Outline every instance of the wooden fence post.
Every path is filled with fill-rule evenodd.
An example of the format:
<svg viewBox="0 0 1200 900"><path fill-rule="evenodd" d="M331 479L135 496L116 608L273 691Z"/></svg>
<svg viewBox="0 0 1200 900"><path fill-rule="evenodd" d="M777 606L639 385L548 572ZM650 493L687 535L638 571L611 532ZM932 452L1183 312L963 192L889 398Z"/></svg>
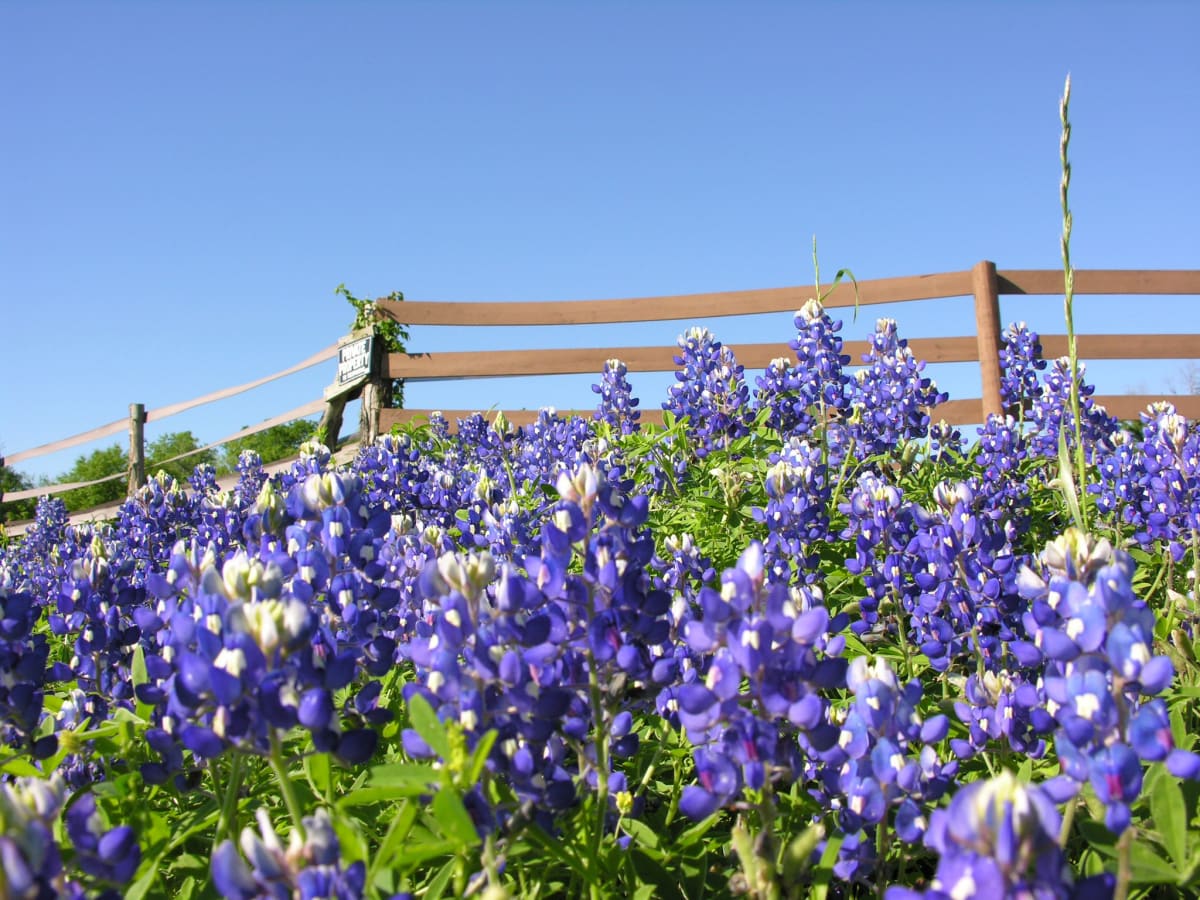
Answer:
<svg viewBox="0 0 1200 900"><path fill-rule="evenodd" d="M130 436L129 451L128 495L132 495L146 483L145 467L144 426L146 418L144 404L132 403L130 407L129 438Z"/></svg>
<svg viewBox="0 0 1200 900"><path fill-rule="evenodd" d="M379 433L380 411L390 406L392 383L385 373L387 353L384 342L376 336L372 346L372 354L371 377L362 385L361 398L359 439L361 447L367 447L374 443Z"/></svg>
<svg viewBox="0 0 1200 900"><path fill-rule="evenodd" d="M326 407L318 427L318 432L322 434L325 445L332 454L337 450L337 443L343 422L344 410L347 400L346 395L342 394L328 398Z"/></svg>
<svg viewBox="0 0 1200 900"><path fill-rule="evenodd" d="M972 274L978 350L982 387L982 412L985 419L992 414L1003 415L1004 411L1001 399L999 353L1001 346L1001 334L998 285L996 267L992 261L983 260L973 267Z"/></svg>

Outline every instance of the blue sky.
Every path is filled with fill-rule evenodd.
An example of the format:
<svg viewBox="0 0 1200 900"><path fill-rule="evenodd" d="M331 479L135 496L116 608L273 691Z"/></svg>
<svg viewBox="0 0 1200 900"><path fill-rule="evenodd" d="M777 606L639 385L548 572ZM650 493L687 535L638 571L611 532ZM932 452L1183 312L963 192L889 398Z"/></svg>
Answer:
<svg viewBox="0 0 1200 900"><path fill-rule="evenodd" d="M592 299L810 284L812 238L816 234L824 274L848 266L861 279L963 269L986 257L1007 268L1059 267L1058 102L1066 72L1072 72L1074 260L1078 268L1199 268L1200 160L1200 8L1191 3L305 3L112 3L0 5L0 274L4 352L0 394L0 452L9 454L123 417L131 401L159 407L281 370L338 339L353 313L332 291L343 281L356 295L454 301ZM412 350L669 343L691 322L577 332L414 328ZM147 434L189 429L208 441L318 397L333 376L332 363L238 398L162 421ZM411 407L593 405L589 379L409 386ZM1200 331L1196 301L1079 299L1080 332ZM965 301L872 308L842 333L865 338L876 314L894 314L904 336L971 333ZM1179 364L1093 366L1100 391L1165 390ZM726 343L790 339L790 317L709 323ZM1062 332L1059 300L1004 301L1004 319L1024 318L1044 333ZM978 396L978 376L969 366L932 372L952 396ZM91 446L19 465L30 475L56 475ZM664 377L632 376L645 407L665 397Z"/></svg>

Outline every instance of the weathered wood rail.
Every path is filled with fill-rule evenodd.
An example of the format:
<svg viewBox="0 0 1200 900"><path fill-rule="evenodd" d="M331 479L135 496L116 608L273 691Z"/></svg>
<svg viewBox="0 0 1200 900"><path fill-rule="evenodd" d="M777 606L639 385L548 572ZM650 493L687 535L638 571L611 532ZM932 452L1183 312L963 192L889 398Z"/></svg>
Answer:
<svg viewBox="0 0 1200 900"><path fill-rule="evenodd" d="M966 271L874 280L821 286L825 307L836 308L952 298L974 303L975 335L909 339L914 356L931 363L976 362L981 372L981 397L952 400L938 408L939 415L956 424L982 423L988 414L1001 412L999 352L1003 327L998 300L1005 295L1063 295L1062 270L998 270L991 261L982 261ZM813 286L609 300L507 303L379 301L379 311L408 325L519 327L555 325L611 324L679 320L691 324L719 317L794 312L815 292ZM606 359L619 358L631 372L673 372L677 346L608 347L388 354L384 375L416 382L497 377L600 373ZM1075 295L1200 295L1200 270L1080 270L1075 273ZM1084 360L1192 359L1200 357L1200 334L1077 335L1078 356ZM765 368L772 359L792 353L785 343L730 345L748 371ZM1103 395L1095 398L1118 418L1133 418L1158 396ZM377 431L428 417L433 410L379 410ZM1067 355L1067 337L1060 334L1040 335L1045 358ZM1184 415L1200 419L1200 397L1189 395L1170 398ZM856 363L867 349L867 341L846 341L844 350ZM506 418L517 425L535 419L536 411L504 410ZM645 408L642 421L661 422L661 412ZM441 410L451 423L471 410Z"/></svg>

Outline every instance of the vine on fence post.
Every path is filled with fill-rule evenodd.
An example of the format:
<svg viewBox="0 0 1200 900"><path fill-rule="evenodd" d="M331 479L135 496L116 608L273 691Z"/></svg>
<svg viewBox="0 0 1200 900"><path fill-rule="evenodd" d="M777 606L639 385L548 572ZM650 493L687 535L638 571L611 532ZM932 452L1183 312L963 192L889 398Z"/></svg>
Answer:
<svg viewBox="0 0 1200 900"><path fill-rule="evenodd" d="M406 352L406 343L410 335L405 325L380 312L374 300L355 297L342 283L334 292L344 297L355 310L355 317L350 326L351 331L370 330L375 337L375 372L381 368L379 364L386 354ZM360 439L364 444L374 441L378 426L378 410L383 408L402 409L404 404L404 380L399 378L387 379L375 374L363 388L360 421ZM404 298L402 292L394 291L383 299L401 303Z"/></svg>

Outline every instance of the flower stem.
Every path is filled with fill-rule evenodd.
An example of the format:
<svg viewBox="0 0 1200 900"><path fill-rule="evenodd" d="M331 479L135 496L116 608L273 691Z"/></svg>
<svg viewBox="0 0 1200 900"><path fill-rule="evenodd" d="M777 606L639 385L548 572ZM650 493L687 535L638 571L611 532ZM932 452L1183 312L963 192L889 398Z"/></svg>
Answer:
<svg viewBox="0 0 1200 900"><path fill-rule="evenodd" d="M1073 827L1073 822L1078 802L1077 798L1072 798L1068 803L1063 817L1060 831L1059 842L1061 846L1065 849L1071 832Z"/></svg>
<svg viewBox="0 0 1200 900"><path fill-rule="evenodd" d="M232 755L228 781L225 788L222 806L221 817L216 839L219 842L224 835L236 842L238 836L236 824L236 812L242 777L241 754L235 750Z"/></svg>
<svg viewBox="0 0 1200 900"><path fill-rule="evenodd" d="M279 785L294 828L302 840L305 835L302 811L295 790L294 784L288 773L283 759L282 746L276 730L270 729L270 746L269 763Z"/></svg>
<svg viewBox="0 0 1200 900"><path fill-rule="evenodd" d="M1132 825L1126 827L1118 841L1117 848L1117 877L1112 900L1126 900L1132 876L1131 865L1131 855L1133 832Z"/></svg>

